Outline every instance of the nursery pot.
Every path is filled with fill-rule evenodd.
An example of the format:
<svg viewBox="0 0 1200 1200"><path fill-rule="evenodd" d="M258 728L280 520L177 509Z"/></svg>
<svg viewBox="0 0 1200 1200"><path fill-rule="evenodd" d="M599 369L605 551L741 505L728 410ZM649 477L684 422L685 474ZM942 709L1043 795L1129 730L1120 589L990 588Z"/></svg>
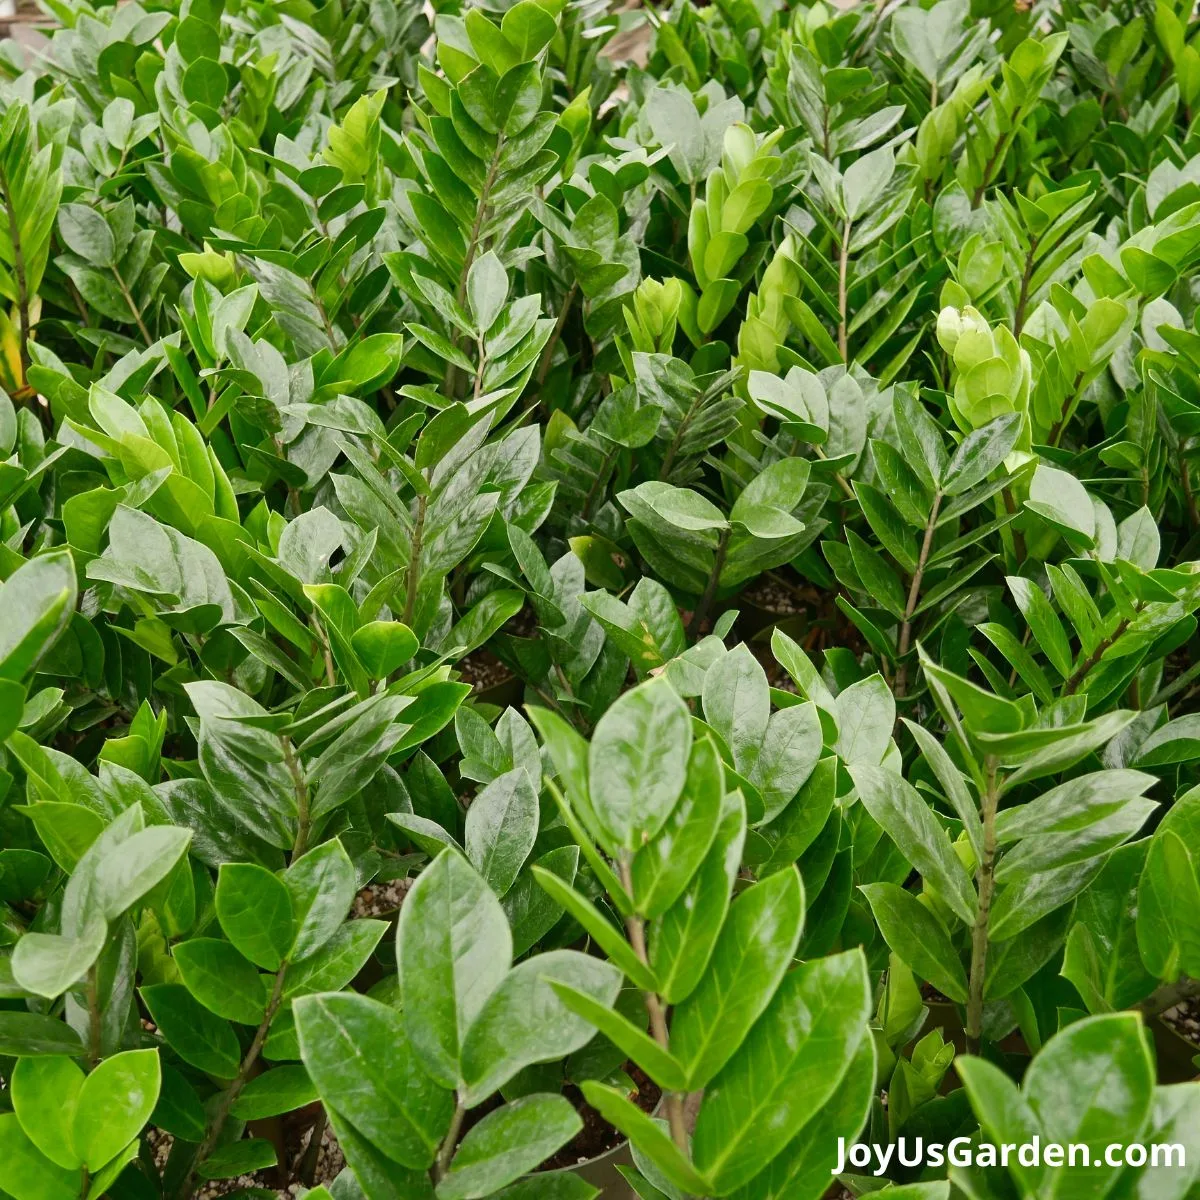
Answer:
<svg viewBox="0 0 1200 1200"><path fill-rule="evenodd" d="M637 1194L619 1172L617 1167L634 1165L628 1142L623 1142L608 1151L574 1166L543 1173L547 1177L560 1176L568 1174L577 1175L600 1190L602 1200L638 1200Z"/></svg>

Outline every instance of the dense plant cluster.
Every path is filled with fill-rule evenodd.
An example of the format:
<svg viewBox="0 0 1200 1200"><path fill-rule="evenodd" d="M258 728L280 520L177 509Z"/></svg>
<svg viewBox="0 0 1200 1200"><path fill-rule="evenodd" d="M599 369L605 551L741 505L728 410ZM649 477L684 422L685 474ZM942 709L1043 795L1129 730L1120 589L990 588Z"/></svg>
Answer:
<svg viewBox="0 0 1200 1200"><path fill-rule="evenodd" d="M853 1194L888 1186L899 1200L1182 1200L1200 1195L1200 1092L1191 1047L1159 1017L1200 990L1200 525L1195 467L1200 426L1200 40L1189 4L881 0L844 9L743 0L619 11L597 0L416 1L43 0L59 27L31 65L12 42L0 54L0 1193L15 1200L162 1200L308 1186L313 1200L585 1200L600 1193L578 1161L612 1148L629 1196L816 1200L828 1191L841 1140L1182 1144L1187 1161L1172 1167L906 1166L842 1176Z"/></svg>

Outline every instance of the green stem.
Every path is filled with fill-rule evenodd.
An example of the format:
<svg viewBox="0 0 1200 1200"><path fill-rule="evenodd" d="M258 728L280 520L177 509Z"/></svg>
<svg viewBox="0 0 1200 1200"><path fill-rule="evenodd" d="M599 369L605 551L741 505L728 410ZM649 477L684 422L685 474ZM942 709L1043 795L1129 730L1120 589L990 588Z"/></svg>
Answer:
<svg viewBox="0 0 1200 1200"><path fill-rule="evenodd" d="M86 991L89 1021L88 1061L90 1067L94 1069L99 1063L102 1049L102 1015L99 1001L98 976L98 966L94 963L88 972Z"/></svg>
<svg viewBox="0 0 1200 1200"><path fill-rule="evenodd" d="M994 889L994 873L996 849L996 819L998 804L997 759L989 755L985 761L986 778L981 815L983 830L982 855L976 866L976 879L978 894L978 909L972 932L972 943L967 1010L965 1026L967 1053L978 1054L981 1042L990 912Z"/></svg>
<svg viewBox="0 0 1200 1200"><path fill-rule="evenodd" d="M20 325L19 359L21 375L20 384L22 388L27 387L27 370L30 364L28 345L30 337L30 301L27 271L19 223L12 201L10 184L6 173L0 164L0 186L3 190L8 229L13 250L13 262L17 296L18 318Z"/></svg>
<svg viewBox="0 0 1200 1200"><path fill-rule="evenodd" d="M1132 619L1127 617L1120 622L1111 634L1100 642L1092 652L1072 673L1065 682L1062 695L1066 696L1074 694L1078 687L1100 660L1105 652L1119 639L1128 628Z"/></svg>
<svg viewBox="0 0 1200 1200"><path fill-rule="evenodd" d="M897 697L902 698L905 694L907 678L907 665L904 661L910 649L913 617L919 601L921 585L931 549L939 511L943 496L939 489L935 494L915 569L911 581L898 643L898 669L895 683Z"/></svg>
<svg viewBox="0 0 1200 1200"><path fill-rule="evenodd" d="M722 534L715 554L714 565L701 600L691 617L688 628L689 635L694 636L698 633L708 615L719 584L719 578L725 562L730 534L728 527Z"/></svg>
<svg viewBox="0 0 1200 1200"><path fill-rule="evenodd" d="M297 833L291 856L293 862L303 856L307 849L311 830L311 822L308 786L292 745L291 740L285 736L282 740L284 759L292 779L297 809Z"/></svg>
<svg viewBox="0 0 1200 1200"><path fill-rule="evenodd" d="M420 572L420 565L425 521L427 512L428 498L424 492L417 495L417 511L411 541L411 553L406 575L406 597L402 620L405 625L411 626L415 609Z"/></svg>
<svg viewBox="0 0 1200 1200"><path fill-rule="evenodd" d="M690 1158L689 1142L684 1111L684 1094L664 1089L664 1100L672 1139L685 1158ZM643 996L649 1019L652 1037L665 1052L670 1053L670 1039L664 1002L656 992L644 991ZM649 967L649 959L646 946L644 920L639 916L631 914L626 920L626 928L631 947L641 963ZM617 863L622 886L627 894L632 898L633 886L628 855L623 855Z"/></svg>
<svg viewBox="0 0 1200 1200"><path fill-rule="evenodd" d="M464 1104L459 1099L448 1130L441 1144L435 1161L431 1171L434 1183L438 1183L446 1174L457 1144L466 1112Z"/></svg>
<svg viewBox="0 0 1200 1200"><path fill-rule="evenodd" d="M189 1200L198 1167L214 1150L233 1107L245 1086L265 1044L271 1024L282 1002L284 981L288 965L284 960L276 973L272 993L261 1022L233 1080L221 1097L209 1122L207 1130L176 1193L177 1200Z"/></svg>
<svg viewBox="0 0 1200 1200"><path fill-rule="evenodd" d="M144 322L142 314L121 275L117 267L113 265L111 269L120 290L145 342L149 347L153 340Z"/></svg>
<svg viewBox="0 0 1200 1200"><path fill-rule="evenodd" d="M847 282L849 247L852 226L850 219L845 219L839 251L838 292L839 323L838 332L838 346L843 362L848 362Z"/></svg>

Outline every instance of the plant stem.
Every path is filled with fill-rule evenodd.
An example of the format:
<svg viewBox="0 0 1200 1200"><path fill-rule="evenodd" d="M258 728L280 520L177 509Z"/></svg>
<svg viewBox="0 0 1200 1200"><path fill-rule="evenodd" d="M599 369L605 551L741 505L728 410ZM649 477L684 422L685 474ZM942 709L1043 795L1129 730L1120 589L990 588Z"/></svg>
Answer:
<svg viewBox="0 0 1200 1200"><path fill-rule="evenodd" d="M424 492L417 495L417 511L411 541L411 552L406 577L406 597L402 620L404 624L411 627L415 606L420 573L420 564L425 520L428 506L428 497Z"/></svg>
<svg viewBox="0 0 1200 1200"><path fill-rule="evenodd" d="M1013 326L1013 338L1019 338L1025 320L1035 256L1038 241L1037 237L1031 237L1028 253L1026 257L1017 300L1014 311Z"/></svg>
<svg viewBox="0 0 1200 1200"><path fill-rule="evenodd" d="M293 862L303 856L307 849L310 832L310 811L308 786L298 761L290 738L284 736L282 740L285 762L292 778L297 808L297 833L291 856Z"/></svg>
<svg viewBox="0 0 1200 1200"><path fill-rule="evenodd" d="M1081 370L1076 376L1072 383L1071 391L1061 410L1059 419L1050 432L1048 444L1052 446L1057 446L1069 420L1075 409L1083 383L1084 374Z"/></svg>
<svg viewBox="0 0 1200 1200"><path fill-rule="evenodd" d="M1101 641L1092 652L1072 673L1065 682L1062 695L1072 695L1103 655L1123 634L1128 628L1132 619L1127 617L1122 620L1110 635Z"/></svg>
<svg viewBox="0 0 1200 1200"><path fill-rule="evenodd" d="M1177 444L1177 453L1180 477L1188 518L1193 529L1200 529L1200 514L1192 487L1186 455L1190 442L1190 438L1180 438Z"/></svg>
<svg viewBox="0 0 1200 1200"><path fill-rule="evenodd" d="M663 1089L663 1093L672 1139L685 1157L690 1157L689 1142L684 1111L684 1094ZM665 1008L661 996L646 990L643 995L650 1022L652 1037L665 1052L670 1053L670 1041ZM644 920L636 914L626 918L626 927L630 943L639 961L648 967L649 961L646 946ZM633 886L628 856L623 856L618 862L619 875L625 892L632 898Z"/></svg>
<svg viewBox="0 0 1200 1200"><path fill-rule="evenodd" d="M154 341L144 322L142 314L116 266L111 269L120 290L144 340L148 346Z"/></svg>
<svg viewBox="0 0 1200 1200"><path fill-rule="evenodd" d="M315 610L311 618L314 631L322 648L326 675L326 681L329 686L335 686L336 678L330 642L326 631ZM299 507L297 499L296 508L299 515Z"/></svg>
<svg viewBox="0 0 1200 1200"><path fill-rule="evenodd" d="M208 1129L176 1193L177 1200L188 1200L198 1166L210 1155L216 1146L232 1108L245 1086L265 1044L270 1026L282 1002L284 981L288 965L285 960L276 973L272 993L261 1022L235 1076L222 1096L209 1122Z"/></svg>
<svg viewBox="0 0 1200 1200"><path fill-rule="evenodd" d="M560 340L570 309L578 290L578 282L574 281L568 291L562 304L554 327L543 351L535 377L535 397L539 394L549 372L555 348Z"/></svg>
<svg viewBox="0 0 1200 1200"><path fill-rule="evenodd" d="M728 527L722 534L715 554L714 565L701 600L691 617L688 628L689 635L694 636L698 633L703 623L707 618L719 584L719 578L725 562L730 534Z"/></svg>
<svg viewBox="0 0 1200 1200"><path fill-rule="evenodd" d="M12 246L20 333L19 357L21 377L19 385L23 388L27 386L27 370L30 364L28 345L30 337L30 302L27 272L19 222L11 198L11 189L7 175L0 165L0 186L3 190L8 229Z"/></svg>
<svg viewBox="0 0 1200 1200"><path fill-rule="evenodd" d="M905 694L907 678L907 664L903 661L909 652L911 641L913 615L918 605L922 580L931 549L943 492L939 489L935 494L915 569L911 581L898 643L898 669L895 682L897 698L902 698Z"/></svg>
<svg viewBox="0 0 1200 1200"><path fill-rule="evenodd" d="M839 253L838 304L839 312L838 345L843 362L848 362L847 297L847 278L851 220L845 219Z"/></svg>
<svg viewBox="0 0 1200 1200"><path fill-rule="evenodd" d="M996 848L996 817L998 804L997 759L989 754L986 759L986 784L982 802L983 845L981 858L976 867L976 879L978 894L978 910L972 933L972 946L965 1031L967 1052L976 1055L980 1049L988 943L988 928L994 888L994 872Z"/></svg>
<svg viewBox="0 0 1200 1200"><path fill-rule="evenodd" d="M446 1135L442 1142L432 1169L432 1175L435 1183L439 1182L445 1176L456 1147L466 1111L464 1104L459 1099Z"/></svg>
<svg viewBox="0 0 1200 1200"><path fill-rule="evenodd" d="M94 1069L100 1061L102 1046L102 1033L101 1026L102 1016L99 1002L98 975L98 966L94 963L88 972L86 991L89 1021L88 1060L89 1066Z"/></svg>
<svg viewBox="0 0 1200 1200"><path fill-rule="evenodd" d="M297 1170L299 1181L307 1187L312 1187L315 1179L321 1145L327 1122L326 1110L321 1106L311 1129L309 1141Z"/></svg>

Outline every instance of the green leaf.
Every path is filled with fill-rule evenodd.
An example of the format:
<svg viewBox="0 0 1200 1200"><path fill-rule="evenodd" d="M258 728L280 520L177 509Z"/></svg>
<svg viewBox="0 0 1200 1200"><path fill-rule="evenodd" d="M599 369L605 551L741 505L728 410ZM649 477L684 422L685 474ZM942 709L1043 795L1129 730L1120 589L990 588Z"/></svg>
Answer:
<svg viewBox="0 0 1200 1200"><path fill-rule="evenodd" d="M941 491L948 496L960 495L983 481L1000 466L1013 449L1026 421L1024 413L1015 412L1002 415L967 434L947 466L941 482Z"/></svg>
<svg viewBox="0 0 1200 1200"><path fill-rule="evenodd" d="M948 837L919 793L899 775L884 768L869 766L851 766L850 772L860 799L869 813L883 828L909 862L922 876L925 881L965 924L973 926L977 900L971 881L961 861L954 852Z"/></svg>
<svg viewBox="0 0 1200 1200"><path fill-rule="evenodd" d="M930 910L908 891L889 882L861 886L881 931L889 946L914 973L931 983L945 996L960 1003L967 1002L967 979L961 960L950 941L948 934Z"/></svg>
<svg viewBox="0 0 1200 1200"><path fill-rule="evenodd" d="M657 991L672 1004L680 1004L693 992L705 972L728 911L732 890L741 861L746 834L745 806L739 791L725 796L716 838L701 867L680 897L652 928L649 955Z"/></svg>
<svg viewBox="0 0 1200 1200"><path fill-rule="evenodd" d="M688 1091L704 1087L736 1051L772 997L796 950L804 919L805 896L799 872L784 870L749 888L735 900L715 945L710 966L691 995L675 1008L672 1029L672 1051L687 1071Z"/></svg>
<svg viewBox="0 0 1200 1200"><path fill-rule="evenodd" d="M357 879L353 864L340 840L330 839L293 862L284 873L283 882L290 897L292 923L295 928L295 940L285 955L291 963L299 962L318 952L335 933L347 916L357 890ZM278 891L272 888L270 893L278 899Z"/></svg>
<svg viewBox="0 0 1200 1200"><path fill-rule="evenodd" d="M148 1121L157 1102L161 1081L158 1050L129 1050L105 1059L87 1077L79 1091L75 1108L71 1139L75 1151L93 1173L97 1172L137 1136Z"/></svg>
<svg viewBox="0 0 1200 1200"><path fill-rule="evenodd" d="M703 861L717 833L723 793L723 770L719 754L710 737L693 742L683 793L659 833L634 854L631 870L635 906L640 914L651 918L661 916L679 897Z"/></svg>
<svg viewBox="0 0 1200 1200"><path fill-rule="evenodd" d="M238 1038L231 1024L212 1013L195 1000L183 984L163 983L142 987L141 996L160 1034L183 1061L206 1073L222 1079L232 1079L237 1073L241 1056Z"/></svg>
<svg viewBox="0 0 1200 1200"><path fill-rule="evenodd" d="M243 1024L257 1026L262 1020L267 1000L264 978L250 961L243 957L232 944L214 938L198 938L176 945L174 958L189 992L206 1008L220 1017Z"/></svg>
<svg viewBox="0 0 1200 1200"><path fill-rule="evenodd" d="M1170 827L1161 827L1152 840L1138 889L1137 938L1144 963L1160 980L1171 981L1181 974L1193 974L1200 965L1200 874L1194 857L1181 837Z"/></svg>
<svg viewBox="0 0 1200 1200"><path fill-rule="evenodd" d="M642 1068L661 1087L677 1091L686 1090L687 1076L682 1064L648 1034L616 1010L599 1003L590 995L564 984L552 981L550 986L565 1006L587 1020Z"/></svg>
<svg viewBox="0 0 1200 1200"><path fill-rule="evenodd" d="M635 849L662 828L683 791L692 739L691 721L685 704L667 681L661 678L644 683L621 696L600 719L591 742L588 761L591 803L600 829L612 848Z"/></svg>
<svg viewBox="0 0 1200 1200"><path fill-rule="evenodd" d="M231 1109L233 1115L244 1120L258 1120L291 1112L306 1106L320 1097L304 1066L287 1064L275 1067L250 1080L240 1094Z"/></svg>
<svg viewBox="0 0 1200 1200"><path fill-rule="evenodd" d="M489 783L471 803L465 818L465 846L467 857L499 897L503 897L512 886L534 845L538 829L538 798L528 773L523 767L517 767Z"/></svg>
<svg viewBox="0 0 1200 1200"><path fill-rule="evenodd" d="M800 1131L757 1177L732 1193L736 1200L819 1200L827 1191L831 1174L837 1169L839 1140L853 1143L866 1121L875 1092L876 1058L874 1037L861 1038L849 1066L829 1099L801 1127Z"/></svg>
<svg viewBox="0 0 1200 1200"><path fill-rule="evenodd" d="M1041 588L1032 582L1020 577L1010 576L1007 580L1008 586L1038 645L1054 667L1064 679L1071 675L1073 657L1067 636Z"/></svg>
<svg viewBox="0 0 1200 1200"><path fill-rule="evenodd" d="M384 679L411 659L419 647L418 639L409 627L397 621L371 621L362 625L353 632L350 638L351 646L372 679Z"/></svg>
<svg viewBox="0 0 1200 1200"><path fill-rule="evenodd" d="M82 1043L72 1027L59 1019L38 1013L0 1010L0 1054L10 1057L34 1057L44 1055L68 1055L75 1057L82 1052Z"/></svg>
<svg viewBox="0 0 1200 1200"><path fill-rule="evenodd" d="M507 274L498 256L492 250L473 261L467 276L466 296L478 330L485 333L493 326L507 300L509 287Z"/></svg>
<svg viewBox="0 0 1200 1200"><path fill-rule="evenodd" d="M616 1089L594 1081L586 1081L580 1086L586 1101L610 1123L629 1137L643 1154L647 1155L671 1182L686 1193L704 1195L709 1189L707 1181L696 1170L672 1140L663 1123L645 1113Z"/></svg>
<svg viewBox="0 0 1200 1200"><path fill-rule="evenodd" d="M117 265L117 253L112 231L103 215L97 208L81 203L64 204L59 210L58 219L60 236L69 249L94 266L111 269Z"/></svg>
<svg viewBox="0 0 1200 1200"><path fill-rule="evenodd" d="M359 975L389 927L387 922L370 919L356 919L345 923L331 935L321 949L302 961L288 968L282 993L284 999L315 992L340 990L348 985Z"/></svg>
<svg viewBox="0 0 1200 1200"><path fill-rule="evenodd" d="M402 1006L408 1034L426 1072L443 1087L454 1088L461 1082L460 1052L467 1032L491 995L507 974L512 960L511 934L498 899L482 877L455 851L447 848L428 866L404 900L397 932L397 950Z"/></svg>
<svg viewBox="0 0 1200 1200"><path fill-rule="evenodd" d="M0 1188L15 1200L78 1200L80 1179L78 1170L68 1170L50 1161L36 1148L22 1128L15 1113L0 1114Z"/></svg>
<svg viewBox="0 0 1200 1200"><path fill-rule="evenodd" d="M71 554L63 549L39 555L17 568L0 586L0 611L5 614L0 626L0 679L19 681L31 671L62 635L75 609L77 596L76 573Z"/></svg>
<svg viewBox="0 0 1200 1200"><path fill-rule="evenodd" d="M54 1000L83 977L100 956L106 940L107 928L103 920L96 917L90 920L79 937L34 933L26 933L18 942L12 956L12 973L18 985L28 991Z"/></svg>
<svg viewBox="0 0 1200 1200"><path fill-rule="evenodd" d="M455 1107L452 1094L435 1083L422 1069L420 1058L407 1033L405 1018L396 1010L366 997L348 993L303 997L294 1004L304 1066L324 1101L333 1107L381 1152L407 1168L423 1169L431 1165Z"/></svg>
<svg viewBox="0 0 1200 1200"><path fill-rule="evenodd" d="M838 729L836 748L839 757L849 766L860 764L875 766L881 762L890 742L895 723L895 703L890 690L881 675L874 674L847 687L839 693L835 701L837 713Z"/></svg>
<svg viewBox="0 0 1200 1200"><path fill-rule="evenodd" d="M249 1174L274 1166L277 1161L276 1149L270 1141L260 1137L230 1142L218 1148L197 1167L197 1176L202 1179L213 1180L227 1179Z"/></svg>
<svg viewBox="0 0 1200 1200"><path fill-rule="evenodd" d="M835 1093L867 1032L872 995L865 959L860 948L800 965L786 976L778 992L740 1051L713 1082L697 1119L693 1149L695 1164L719 1195L749 1181L778 1147L789 1142Z"/></svg>
<svg viewBox="0 0 1200 1200"><path fill-rule="evenodd" d="M1137 1138L1148 1122L1152 1108L1155 1077L1154 1062L1137 1013L1119 1013L1086 1018L1067 1027L1046 1043L1027 1071L1022 1084L1024 1098L1041 1125L1047 1142L1087 1145L1093 1164L1103 1163L1104 1149L1113 1142L1127 1143ZM1122 1168L1102 1166L1086 1174L1087 1193L1080 1191L1078 1172L1072 1172L1072 1192L1103 1197ZM1050 1192L1058 1191L1071 1168L1066 1165L1046 1171L1043 1184Z"/></svg>
<svg viewBox="0 0 1200 1200"><path fill-rule="evenodd" d="M79 1097L86 1078L83 1071L69 1058L57 1056L20 1059L11 1075L11 1096L13 1108L26 1134L42 1154L59 1167L77 1171L85 1160L75 1146L73 1128Z"/></svg>
<svg viewBox="0 0 1200 1200"><path fill-rule="evenodd" d="M467 1105L479 1103L509 1081L519 1071L535 1063L564 1058L586 1044L594 1036L591 1024L562 1003L551 984L562 983L584 992L599 1004L609 1007L616 1001L622 982L621 972L602 960L571 950L559 950L531 957L510 970L476 1016L462 1045L461 1062L466 1089L462 1094Z"/></svg>
<svg viewBox="0 0 1200 1200"><path fill-rule="evenodd" d="M448 1171L435 1190L439 1200L482 1200L534 1168L572 1138L582 1127L582 1121L568 1100L563 1096L535 1094L523 1097L490 1113L468 1132L457 1149Z"/></svg>
<svg viewBox="0 0 1200 1200"><path fill-rule="evenodd" d="M253 863L223 863L219 870L215 898L216 911L222 930L241 954L259 967L272 971L276 971L292 947L296 936L291 897L285 883L264 868Z"/></svg>
<svg viewBox="0 0 1200 1200"><path fill-rule="evenodd" d="M649 991L659 991L659 984L652 969L641 962L621 932L588 900L562 879L537 865L531 871L538 883L570 916L574 917L614 964L638 986Z"/></svg>

